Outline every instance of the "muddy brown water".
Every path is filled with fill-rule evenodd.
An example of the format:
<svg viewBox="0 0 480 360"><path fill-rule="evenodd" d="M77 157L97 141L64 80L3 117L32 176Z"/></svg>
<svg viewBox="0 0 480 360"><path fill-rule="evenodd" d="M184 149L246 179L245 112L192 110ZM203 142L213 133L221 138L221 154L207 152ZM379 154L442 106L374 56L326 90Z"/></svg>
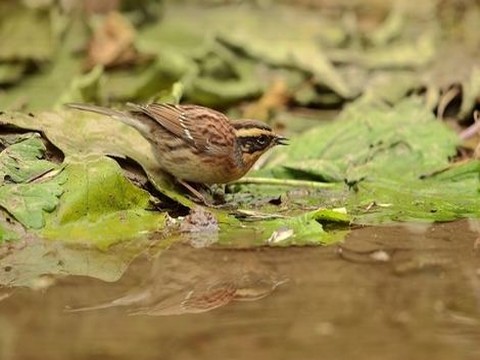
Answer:
<svg viewBox="0 0 480 360"><path fill-rule="evenodd" d="M294 248L265 248L245 250L211 249L195 249L185 245L175 245L154 258L138 257L118 281L107 282L83 276L63 276L49 279L51 284L35 290L24 288L3 288L0 294L0 359L287 359L480 359L480 252L478 223L461 222L432 225L408 225L354 230L345 242L337 246Z"/></svg>

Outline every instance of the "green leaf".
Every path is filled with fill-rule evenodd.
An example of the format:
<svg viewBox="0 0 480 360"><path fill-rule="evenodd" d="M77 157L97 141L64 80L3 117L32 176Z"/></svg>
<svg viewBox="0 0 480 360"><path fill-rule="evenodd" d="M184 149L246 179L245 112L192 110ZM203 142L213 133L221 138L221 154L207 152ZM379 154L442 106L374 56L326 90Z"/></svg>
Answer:
<svg viewBox="0 0 480 360"><path fill-rule="evenodd" d="M423 179L401 182L396 179L383 179L372 182L359 183L358 190L349 197L347 206L355 217L355 223L373 224L394 221L450 221L461 218L480 218L480 161L470 161L433 176Z"/></svg>
<svg viewBox="0 0 480 360"><path fill-rule="evenodd" d="M150 195L132 184L125 178L119 165L112 159L98 155L76 156L67 157L61 174L43 179L41 176L59 166L40 158L44 155L45 147L38 134L8 135L2 138L4 144L8 145L0 155L0 169L2 178L8 179L10 183L4 182L0 187L0 205L25 227L33 229L42 229L41 234L47 238L78 242L88 242L104 248L118 241L133 238L152 231L162 229L165 224L165 214L148 210ZM32 122L32 117L19 115L13 118ZM68 140L68 135L64 131L62 137ZM62 194L60 206L58 198ZM45 218L45 212L51 213Z"/></svg>
<svg viewBox="0 0 480 360"><path fill-rule="evenodd" d="M372 104L364 101L357 102L345 109L334 123L317 127L295 139L282 155L287 158L285 165L288 171L279 171L282 167L270 168L271 173L281 177L292 177L333 181L344 180L343 191L337 187L324 190L323 201L331 199L344 199L346 207L356 223L369 224L396 221L447 221L468 217L480 217L480 194L479 190L480 166L477 160L458 165L450 165L450 159L455 156L459 140L457 135L434 117L421 103L413 99L404 101L393 107Z"/></svg>
<svg viewBox="0 0 480 360"><path fill-rule="evenodd" d="M177 82L172 85L171 89L161 92L160 93L156 95L154 99L152 99L152 102L166 103L175 104L179 104L183 96L184 91L184 87L182 83L181 82Z"/></svg>
<svg viewBox="0 0 480 360"><path fill-rule="evenodd" d="M66 159L66 166L64 170L65 182L63 186L64 193L56 211L48 216L46 228L40 233L47 238L72 242L91 243L103 248L119 241L134 238L155 230L164 229L166 217L164 213L146 211L149 205L150 195L145 191L137 187L125 178L119 165L113 160L106 157L92 157L70 158Z"/></svg>
<svg viewBox="0 0 480 360"><path fill-rule="evenodd" d="M243 229L240 229L230 222L223 229L220 240L220 244L232 246L238 242L243 246L247 244L255 246L267 245L274 246L284 246L323 245L327 245L342 241L349 232L348 227L351 217L340 211L325 209L321 208L298 216L286 217L282 217L277 219L257 221L242 225ZM325 229L328 225L329 229Z"/></svg>
<svg viewBox="0 0 480 360"><path fill-rule="evenodd" d="M29 133L24 135L8 136L14 143L3 150L0 154L0 185L3 185L8 178L8 182L21 183L28 182L56 168L58 166L49 161L41 159L46 149L38 133ZM4 137L0 140L7 141L7 136Z"/></svg>
<svg viewBox="0 0 480 360"><path fill-rule="evenodd" d="M7 210L11 214L21 223L28 228L39 229L45 225L44 213L53 211L58 203L58 197L62 194L61 179L57 177L53 180L43 183L21 184L8 184L0 187L0 206Z"/></svg>
<svg viewBox="0 0 480 360"><path fill-rule="evenodd" d="M415 179L422 175L430 173L449 164L449 159L456 154L456 147L459 143L457 135L436 119L418 100L406 100L392 108L360 101L346 108L334 122L324 126L318 126L294 139L282 155L287 157L285 168L325 179L342 179L350 183L364 179L373 180L380 178L402 178Z"/></svg>
<svg viewBox="0 0 480 360"><path fill-rule="evenodd" d="M41 72L36 72L25 78L21 83L5 92L0 92L0 109L15 109L27 107L30 110L49 109L58 104L59 99L65 92L70 93L73 85L68 85L72 82L75 82L76 76L80 74L81 66L81 60L72 53L76 49L83 39L84 24L74 19L69 22L68 30L62 40L61 45L55 54L55 60L51 63L46 64L41 68ZM19 42L9 48L17 49L19 44L25 45L29 48L36 49L37 45L43 48L46 45L34 39L22 41L15 39ZM30 33L30 36L34 37L37 30L37 25L33 19L32 23L24 29ZM49 52L40 56L41 59L51 56ZM5 43L0 41L2 49L8 49ZM25 56L31 56L27 52ZM34 26L33 30L30 26Z"/></svg>
<svg viewBox="0 0 480 360"><path fill-rule="evenodd" d="M187 7L170 6L169 15L160 24L147 28L139 33L138 46L143 51L157 54L160 60L167 56L167 63L173 55L185 59L183 63L189 63L188 69L181 81L185 83L186 97L192 101L206 105L223 107L246 98L259 95L267 81L262 74L266 71L259 63L296 69L304 74L309 73L314 75L316 84L324 85L342 97L351 97L353 93L348 84L322 51L318 40L330 30L327 21L320 23L317 15L286 6L275 6L267 8L244 6L235 6L235 11L228 7L219 7L206 9L197 6ZM282 29L278 19L282 19L283 23L296 25L289 26L287 32ZM284 36L278 37L279 31L284 31Z"/></svg>
<svg viewBox="0 0 480 360"><path fill-rule="evenodd" d="M11 84L15 83L21 79L26 69L26 65L22 63L0 63L0 84Z"/></svg>
<svg viewBox="0 0 480 360"><path fill-rule="evenodd" d="M97 64L89 73L75 76L71 82L69 87L59 98L56 104L58 107L62 106L66 103L73 102L95 102L96 100L101 98L101 80L103 73L103 68Z"/></svg>
<svg viewBox="0 0 480 360"><path fill-rule="evenodd" d="M322 30L328 30L322 26L317 14L297 9L293 12L291 7L276 6L253 11L246 7L238 7L235 11L217 10L217 15L221 20L216 23L220 39L236 49L240 49L255 58L275 66L281 66L294 67L312 74L316 83L324 85L343 98L351 98L354 94L348 83L333 65L322 49L318 40L321 36ZM296 24L285 28L280 26L278 19L282 19L282 24ZM228 31L233 25L237 31ZM279 36L280 31L283 35ZM258 36L261 32L262 36Z"/></svg>
<svg viewBox="0 0 480 360"><path fill-rule="evenodd" d="M125 70L119 70L106 73L104 77L104 82L102 90L102 97L119 101L143 101L156 96L160 93L166 91L170 92L171 88L175 82L179 81L188 70L190 65L189 61L181 56L166 53L162 58L162 61L155 61L145 67Z"/></svg>
<svg viewBox="0 0 480 360"><path fill-rule="evenodd" d="M55 46L55 40L48 10L40 9L30 9L18 4L14 2L2 2L0 5L0 44L0 60L24 60L45 61L51 59Z"/></svg>
<svg viewBox="0 0 480 360"><path fill-rule="evenodd" d="M401 70L395 70L392 69L383 71L379 70L369 75L369 79L363 91L362 98L365 101L369 101L373 103L381 101L390 104L396 104L402 101L408 92L421 86L421 83L416 72L415 71Z"/></svg>
<svg viewBox="0 0 480 360"><path fill-rule="evenodd" d="M191 201L173 190L173 185L167 176L160 170L150 143L134 129L109 117L81 111L72 110L60 112L43 112L32 117L22 113L0 113L0 123L17 126L21 128L38 130L45 134L48 139L67 156L90 155L112 155L120 157L128 157L141 165L156 188L167 196L187 206L191 206ZM109 141L105 141L105 137L110 137Z"/></svg>
<svg viewBox="0 0 480 360"><path fill-rule="evenodd" d="M474 108L480 94L480 66L474 65L472 68L468 78L463 84L462 101L459 117L466 117L469 113Z"/></svg>
<svg viewBox="0 0 480 360"><path fill-rule="evenodd" d="M5 215L2 210L0 220L0 244L4 243L5 242L11 242L19 240L23 234L22 231L6 221L3 218Z"/></svg>
<svg viewBox="0 0 480 360"><path fill-rule="evenodd" d="M406 39L381 47L377 47L355 55L352 54L352 58L356 59L359 64L369 69L385 68L390 69L394 68L401 69L410 68L415 69L426 65L433 61L437 51L436 40L434 31L426 31L415 39Z"/></svg>
<svg viewBox="0 0 480 360"><path fill-rule="evenodd" d="M62 178L58 176L51 178L44 179L40 177L59 167L54 163L41 159L44 155L45 147L38 134L27 133L23 135L12 135L3 137L2 142L8 145L0 154L0 206L9 213L24 226L28 228L38 229L44 226L45 222L44 217L45 212L53 211L58 202L58 198L62 192L61 186Z"/></svg>

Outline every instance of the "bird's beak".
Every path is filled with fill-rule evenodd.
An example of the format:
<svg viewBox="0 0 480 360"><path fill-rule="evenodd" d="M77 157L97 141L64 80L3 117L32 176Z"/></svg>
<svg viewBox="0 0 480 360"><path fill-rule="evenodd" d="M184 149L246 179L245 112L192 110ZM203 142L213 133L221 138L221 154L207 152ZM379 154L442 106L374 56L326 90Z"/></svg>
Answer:
<svg viewBox="0 0 480 360"><path fill-rule="evenodd" d="M277 136L275 140L275 145L289 145L288 143L289 139L285 137L279 136Z"/></svg>

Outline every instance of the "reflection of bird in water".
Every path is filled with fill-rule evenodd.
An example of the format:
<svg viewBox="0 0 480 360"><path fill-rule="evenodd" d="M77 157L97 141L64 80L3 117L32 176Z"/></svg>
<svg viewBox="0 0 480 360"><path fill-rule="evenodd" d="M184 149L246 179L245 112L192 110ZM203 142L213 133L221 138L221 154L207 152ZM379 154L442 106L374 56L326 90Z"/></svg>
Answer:
<svg viewBox="0 0 480 360"><path fill-rule="evenodd" d="M182 245L173 248L164 252L154 260L149 278L139 287L126 295L106 303L69 310L70 311L84 311L102 309L120 306L128 306L130 314L155 315L174 315L206 312L225 305L233 301L252 301L261 299L268 295L279 285L287 281L275 273L269 264L262 262L258 251L242 251L214 249L196 249Z"/></svg>

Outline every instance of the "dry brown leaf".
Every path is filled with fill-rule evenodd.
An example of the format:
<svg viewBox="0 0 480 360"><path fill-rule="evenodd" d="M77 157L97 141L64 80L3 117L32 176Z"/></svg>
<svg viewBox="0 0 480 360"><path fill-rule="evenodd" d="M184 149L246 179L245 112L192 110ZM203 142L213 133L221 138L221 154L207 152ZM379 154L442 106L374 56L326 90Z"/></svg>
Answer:
<svg viewBox="0 0 480 360"><path fill-rule="evenodd" d="M128 19L117 12L111 12L106 16L102 25L96 30L88 47L88 54L86 62L87 69L90 69L97 65L102 65L108 68L134 64L143 58L136 49L134 44L135 34L135 29Z"/></svg>
<svg viewBox="0 0 480 360"><path fill-rule="evenodd" d="M288 91L287 85L284 79L278 78L271 85L265 92L263 96L256 102L247 107L244 113L244 118L254 118L262 120L268 120L271 116L271 112L274 111L282 110L287 103L290 97Z"/></svg>
<svg viewBox="0 0 480 360"><path fill-rule="evenodd" d="M104 0L100 1L94 0L84 0L84 4L83 4L85 11L89 14L106 14L112 11L116 10L120 8L120 0Z"/></svg>

